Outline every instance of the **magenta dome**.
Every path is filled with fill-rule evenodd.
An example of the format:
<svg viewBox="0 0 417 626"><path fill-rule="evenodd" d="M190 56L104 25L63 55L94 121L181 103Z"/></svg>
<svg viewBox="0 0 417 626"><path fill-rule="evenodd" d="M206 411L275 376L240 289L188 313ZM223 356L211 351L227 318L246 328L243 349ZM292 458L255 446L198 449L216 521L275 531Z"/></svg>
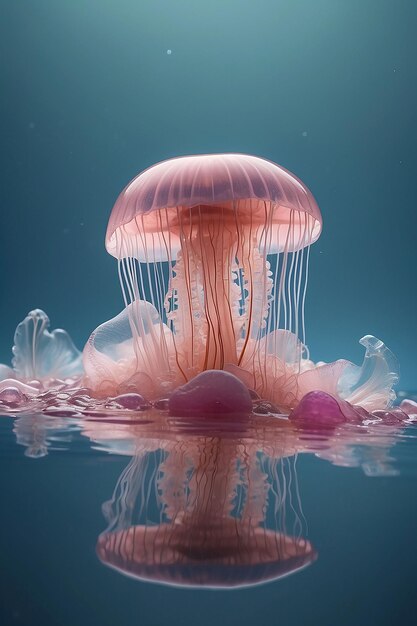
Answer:
<svg viewBox="0 0 417 626"><path fill-rule="evenodd" d="M286 249L294 251L312 243L319 237L323 225L319 208L310 191L296 176L274 163L258 157L242 154L209 154L180 157L162 162L151 167L141 173L131 181L118 197L111 214L106 235L106 247L109 253L118 258L132 256L143 260L136 244L132 247L130 243L140 231L145 247L152 242L155 251L155 236L171 231L170 226L178 223L178 213L202 205L207 212L211 206L237 212L239 220L257 227L268 224L270 230L271 252L281 251L290 230L291 240ZM180 246L176 232L170 232L171 255L175 255ZM156 255L163 261L166 255L162 244ZM307 218L309 227L307 236L305 229Z"/></svg>

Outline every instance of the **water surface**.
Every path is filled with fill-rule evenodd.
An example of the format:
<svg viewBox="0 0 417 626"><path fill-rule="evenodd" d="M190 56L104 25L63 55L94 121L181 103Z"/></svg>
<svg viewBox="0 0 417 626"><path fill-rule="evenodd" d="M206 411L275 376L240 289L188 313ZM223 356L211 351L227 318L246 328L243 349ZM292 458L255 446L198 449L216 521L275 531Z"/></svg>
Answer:
<svg viewBox="0 0 417 626"><path fill-rule="evenodd" d="M281 503L286 500L287 529L313 545L314 555L303 568L268 584L240 589L214 590L167 586L134 579L102 564L96 551L97 540L108 525L102 511L103 503L114 502L103 509L120 520L129 508L129 497L116 490L120 477L133 476L125 471L128 465L136 467L131 486L142 476L145 491L136 495L134 516L159 517L148 488L152 485L152 462L140 467L134 462L146 447L160 451L148 453L155 463L175 448L181 459L195 440L203 441L201 431L159 418L128 423L105 421L77 422L66 418L25 415L0 418L0 477L3 500L0 540L1 566L1 588L0 623L5 624L45 625L106 624L199 624L203 626L219 622L232 625L261 623L282 624L414 624L414 565L417 557L416 526L417 428L411 424L405 427L353 427L330 432L306 433L290 430L277 421L266 420L261 428L248 425L245 432L220 432L217 438L226 454L241 444L248 450L259 448L254 457L280 456L274 466L262 460L262 469L281 490ZM276 497L270 494L265 526L283 523L282 508ZM148 489L149 509L138 513L138 503Z"/></svg>

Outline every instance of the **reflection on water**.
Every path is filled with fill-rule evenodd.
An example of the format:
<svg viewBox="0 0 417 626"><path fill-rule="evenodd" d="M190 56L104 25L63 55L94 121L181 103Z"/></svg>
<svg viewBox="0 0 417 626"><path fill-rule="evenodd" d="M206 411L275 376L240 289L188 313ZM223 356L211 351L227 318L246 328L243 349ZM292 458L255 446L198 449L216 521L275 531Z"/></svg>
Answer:
<svg viewBox="0 0 417 626"><path fill-rule="evenodd" d="M309 539L297 474L297 459L300 454L310 453L323 460L342 467L360 467L369 476L391 476L403 471L415 471L415 454L410 454L417 435L413 424L342 426L314 431L297 429L286 420L259 416L243 423L171 418L156 411L149 411L132 418L78 420L41 414L22 415L14 420L15 441L25 447L25 455L35 459L45 456L52 450L75 449L83 442L94 449L131 458L115 485L112 498L102 506L108 526L97 539L97 555L103 563L133 578L172 585L210 587L242 587L278 579L311 564L317 556L313 537Z"/></svg>
<svg viewBox="0 0 417 626"><path fill-rule="evenodd" d="M138 445L138 450L119 479L112 499L105 507L109 528L99 537L97 552L102 561L124 573L142 579L178 585L229 587L255 584L279 578L309 564L315 557L314 547L303 537L302 510L298 492L294 457L288 460L281 458L279 450L263 451L264 441L243 442L238 439L213 436L179 436L173 440L162 437L158 440L152 439Z"/></svg>

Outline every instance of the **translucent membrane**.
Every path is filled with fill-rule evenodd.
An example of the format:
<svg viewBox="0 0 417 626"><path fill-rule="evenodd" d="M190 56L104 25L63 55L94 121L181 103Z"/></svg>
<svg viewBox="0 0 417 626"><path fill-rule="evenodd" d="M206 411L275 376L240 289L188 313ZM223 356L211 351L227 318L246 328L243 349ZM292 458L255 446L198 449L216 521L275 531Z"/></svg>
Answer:
<svg viewBox="0 0 417 626"><path fill-rule="evenodd" d="M304 311L308 272L309 244L312 240L316 221L309 213L292 209L287 212L286 221L278 221L274 212L282 210L265 201L241 200L218 206L200 205L170 209L157 209L152 212L152 222L159 227L150 229L146 214L136 215L134 225L121 226L116 233L119 262L119 275L130 323L134 351L140 369L151 375L160 375L162 366L168 376L180 383L207 369L229 369L235 374L237 367L251 374L250 386L263 395L275 380L288 374L282 369L282 362L289 363L298 372L304 348L297 338L300 334L305 343ZM135 303L148 301L151 306L139 306Z"/></svg>

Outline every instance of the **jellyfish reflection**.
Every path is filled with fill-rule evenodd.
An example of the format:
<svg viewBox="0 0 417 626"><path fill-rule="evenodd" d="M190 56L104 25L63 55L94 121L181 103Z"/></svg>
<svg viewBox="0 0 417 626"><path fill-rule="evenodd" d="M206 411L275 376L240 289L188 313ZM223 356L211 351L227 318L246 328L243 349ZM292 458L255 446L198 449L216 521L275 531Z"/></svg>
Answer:
<svg viewBox="0 0 417 626"><path fill-rule="evenodd" d="M103 506L108 526L98 539L97 552L103 563L131 577L167 584L207 587L231 587L248 586L277 579L310 564L317 555L312 545L306 538L306 523L302 510L296 467L301 454L309 453L325 462L344 467L359 467L370 476L387 476L399 473L396 443L404 436L404 423L398 420L389 424L377 418L368 425L341 424L319 429L302 428L288 420L254 415L242 424L234 420L172 418L149 409L131 419L126 412L116 421L102 417L78 418L43 414L22 414L14 420L14 431L18 443L24 446L26 456L36 459L49 453L78 445L79 431L95 450L132 458L117 483L112 499Z"/></svg>
<svg viewBox="0 0 417 626"><path fill-rule="evenodd" d="M167 584L206 587L237 587L253 585L277 579L303 568L316 559L315 549L303 535L305 525L298 490L295 457L284 457L284 449L264 449L262 440L244 440L236 436L180 435L141 440L135 454L119 479L111 501L103 507L109 526L98 540L97 553L103 563L133 578Z"/></svg>

